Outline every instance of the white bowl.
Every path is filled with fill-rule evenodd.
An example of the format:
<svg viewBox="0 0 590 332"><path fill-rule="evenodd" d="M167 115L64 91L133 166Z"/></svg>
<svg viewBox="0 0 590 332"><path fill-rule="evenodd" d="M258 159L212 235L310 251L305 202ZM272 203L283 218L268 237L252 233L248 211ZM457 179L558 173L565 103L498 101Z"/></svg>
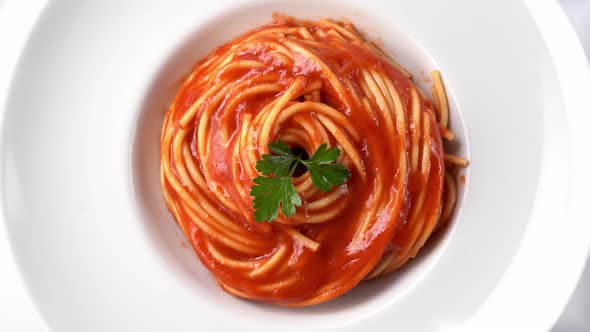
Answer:
<svg viewBox="0 0 590 332"><path fill-rule="evenodd" d="M330 330L355 331L362 329L416 331L505 329L517 327L527 330L547 329L557 319L578 278L589 248L589 213L582 208L583 190L590 186L588 161L580 147L589 141L583 118L588 102L577 97L588 85L587 71L574 82L551 44L551 32L540 32L525 5L511 1L326 1L321 2L273 1L237 2L224 0L207 3L163 1L151 4L107 2L90 4L61 2L49 3L40 17L22 53L6 99L1 150L4 217L16 258L31 294L48 327L56 331L193 331L197 329L272 331ZM458 137L453 149L471 161L457 214L451 228L430 245L413 263L398 274L361 285L346 295L323 305L300 309L276 307L237 299L223 292L195 256L165 208L159 186L159 134L164 113L184 73L213 48L250 29L269 21L273 10L304 18L348 17L370 37L380 40L386 49L417 76L439 67L451 94L452 126Z"/></svg>

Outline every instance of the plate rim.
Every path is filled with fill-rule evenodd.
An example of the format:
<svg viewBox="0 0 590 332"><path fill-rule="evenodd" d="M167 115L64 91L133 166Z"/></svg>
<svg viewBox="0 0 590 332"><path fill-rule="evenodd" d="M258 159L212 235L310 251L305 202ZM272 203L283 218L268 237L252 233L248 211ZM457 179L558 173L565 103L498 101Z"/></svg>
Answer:
<svg viewBox="0 0 590 332"><path fill-rule="evenodd" d="M555 2L548 0L523 0L539 31L548 50L551 55L553 64L559 80L565 110L569 113L583 114L583 109L590 109L590 101L584 99L584 91L590 91L590 72L588 68L588 61L576 34L561 6ZM571 275L575 275L574 282L566 285L561 293L563 297L553 306L560 309L552 310L555 314L545 319L549 323L546 327L554 326L564 309L582 275L583 270L590 252L590 237L583 238L584 232L579 232L580 236L575 239L580 247L585 248L583 260L579 260L576 264L570 263ZM2 137L3 123L6 111L7 97L11 89L14 76L19 65L22 53L34 27L38 22L48 2L44 2L35 18L31 19L31 25L28 32L23 35L22 47L16 51L16 60L11 67L7 68L8 73L1 73L7 83L0 93L0 137ZM0 227L5 233L0 232L0 239L4 238L4 234L9 247L9 262L16 265L20 277L22 273L20 265L17 261L14 251L14 247L7 231L7 226L4 213L3 200L0 200ZM46 329L51 330L41 313L28 287L25 283L26 294L33 304L33 309ZM0 14L8 16L11 9L14 13L17 7L32 7L31 3L11 2L13 7L6 6L0 9ZM577 146L582 144L578 138L587 138L589 134L574 132L575 137L570 142ZM584 165L590 169L590 158L586 157L581 163L572 166L577 169L583 169ZM590 185L590 176L585 176L577 185L584 186L579 183ZM576 215L584 216L581 204ZM583 153L573 150L572 155L580 155ZM0 62L5 62L11 60L2 58ZM590 230L589 225L580 230ZM6 44L4 40L0 40L0 45ZM26 14L24 10L17 15ZM0 176L0 188L3 180ZM573 197L581 200L582 196Z"/></svg>

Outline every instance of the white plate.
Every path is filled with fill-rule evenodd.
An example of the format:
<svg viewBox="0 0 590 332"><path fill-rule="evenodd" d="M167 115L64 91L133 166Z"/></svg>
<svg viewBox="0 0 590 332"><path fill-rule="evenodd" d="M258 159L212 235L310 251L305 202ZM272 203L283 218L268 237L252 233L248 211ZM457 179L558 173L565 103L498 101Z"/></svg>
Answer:
<svg viewBox="0 0 590 332"><path fill-rule="evenodd" d="M322 5L292 1L245 2L217 1L205 5L192 2L123 3L112 1L90 4L66 2L50 3L40 17L20 57L2 113L2 178L4 219L22 275L48 327L56 331L192 331L196 329L300 331L304 329L350 331L362 329L414 331L478 330L540 330L550 328L563 308L581 272L590 242L589 212L582 205L585 189L590 186L588 159L582 149L590 140L586 127L589 104L583 97L590 87L579 46L575 44L561 13L540 12L544 6L531 6L534 16L553 15L553 19L537 26L526 6L513 1L364 1L360 2L324 1ZM389 51L414 72L439 66L454 97L455 124L456 131L466 128L459 147L472 161L462 210L451 230L403 273L367 284L328 304L305 309L278 308L235 299L221 291L190 250L182 246L183 239L161 202L157 175L160 120L182 74L211 49L239 33L269 20L272 10L303 17L348 17L371 36L378 37Z"/></svg>

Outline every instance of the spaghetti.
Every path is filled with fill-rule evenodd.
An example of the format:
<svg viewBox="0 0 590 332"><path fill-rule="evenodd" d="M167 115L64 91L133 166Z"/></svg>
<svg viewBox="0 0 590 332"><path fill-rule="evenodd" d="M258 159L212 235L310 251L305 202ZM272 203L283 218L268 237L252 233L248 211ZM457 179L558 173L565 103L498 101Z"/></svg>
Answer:
<svg viewBox="0 0 590 332"><path fill-rule="evenodd" d="M448 105L440 73L433 72L434 105L411 81L411 75L372 43L365 41L351 23L326 20L313 22L277 15L272 23L247 33L216 50L198 64L179 90L166 115L161 136L161 180L165 202L202 262L215 276L223 289L235 296L289 306L307 306L330 300L350 290L361 281L375 278L394 271L415 256L435 230L450 221L456 203L457 183L449 168L467 165L467 160L444 153L443 138L453 139L453 133L447 128L449 121ZM258 223L254 221L250 189L257 174L254 164L269 152L268 144L278 139L311 155L323 143L343 150L339 161L350 170L351 176L346 184L326 193L316 189L307 173L294 178L295 189L304 202L289 219L281 214L273 223Z"/></svg>

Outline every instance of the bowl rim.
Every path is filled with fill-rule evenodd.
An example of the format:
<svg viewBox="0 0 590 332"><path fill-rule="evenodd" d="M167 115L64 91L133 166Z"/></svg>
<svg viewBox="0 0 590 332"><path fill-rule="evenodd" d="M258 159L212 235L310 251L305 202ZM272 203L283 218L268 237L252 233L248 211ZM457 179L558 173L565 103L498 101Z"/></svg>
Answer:
<svg viewBox="0 0 590 332"><path fill-rule="evenodd" d="M590 90L590 73L587 59L580 43L566 15L558 4L549 0L523 0L537 25L551 56L561 87L561 91L565 109L568 117L578 119L582 116L589 116L583 112L590 109L590 100L585 99L585 93ZM590 251L590 237L585 235L590 233L590 224L579 223L577 232L572 232L575 236L570 239L570 248L577 248L579 259L569 261L563 271L567 270L567 281L561 287L560 298L554 297L542 320L545 328L554 325L570 298L580 278ZM590 158L582 153L585 143L590 142L590 132L584 130L583 125L585 121L569 121L573 157L572 172L576 177L576 181L571 183L572 214L580 220L590 220L590 213L583 208L584 188L590 187L590 175L583 171L590 168ZM11 2L12 7L6 5L0 13L7 17L11 14L17 16L28 15L33 16L24 21L31 21L31 26L18 28L29 30L22 35L25 42L31 34L32 28L38 21L47 3L40 5L39 9L28 13L24 8L32 7L30 3ZM2 134L7 98L18 62L14 60L11 65L0 67L0 79L6 79L6 84L0 86L0 138ZM523 244L505 277L501 282L500 288L510 289L509 275L518 273L518 264L529 249L536 245L525 238ZM11 239L6 231L6 241L9 245L10 256L9 260L15 263L20 273L21 268L16 259ZM3 200L0 200L0 228L5 229L5 222ZM46 329L50 330L35 304L33 307ZM22 41L21 47L14 53L18 61L26 43ZM8 41L0 39L2 45L19 45L19 41ZM28 298L35 301L26 285ZM2 57L1 62L9 63L11 59ZM534 313L530 313L531 317L540 318ZM0 188L4 179L0 176Z"/></svg>

